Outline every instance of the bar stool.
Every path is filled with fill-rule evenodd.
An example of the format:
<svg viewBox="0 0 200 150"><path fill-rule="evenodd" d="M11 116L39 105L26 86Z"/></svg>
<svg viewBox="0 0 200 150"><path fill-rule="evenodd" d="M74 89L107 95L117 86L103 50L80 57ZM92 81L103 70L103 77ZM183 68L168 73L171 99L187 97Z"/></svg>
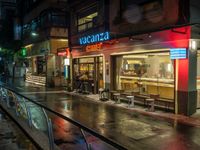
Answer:
<svg viewBox="0 0 200 150"><path fill-rule="evenodd" d="M156 101L152 98L147 98L146 100L147 106L147 110L151 111L151 112L155 111L154 106L154 101Z"/></svg>
<svg viewBox="0 0 200 150"><path fill-rule="evenodd" d="M133 107L134 107L134 96L128 95L130 96L126 96L128 100L128 108Z"/></svg>
<svg viewBox="0 0 200 150"><path fill-rule="evenodd" d="M103 93L104 89L102 88L100 88L99 91L99 100L103 99Z"/></svg>
<svg viewBox="0 0 200 150"><path fill-rule="evenodd" d="M110 99L113 100L114 100L114 94L118 92L116 91L110 91Z"/></svg>
<svg viewBox="0 0 200 150"><path fill-rule="evenodd" d="M113 96L116 104L117 102L117 104L121 103L120 100L120 93L114 93Z"/></svg>

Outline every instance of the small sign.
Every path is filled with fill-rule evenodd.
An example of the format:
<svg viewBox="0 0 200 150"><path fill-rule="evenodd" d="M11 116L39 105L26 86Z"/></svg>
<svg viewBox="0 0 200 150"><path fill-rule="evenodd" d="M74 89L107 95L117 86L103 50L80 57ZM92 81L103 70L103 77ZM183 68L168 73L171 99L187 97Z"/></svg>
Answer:
<svg viewBox="0 0 200 150"><path fill-rule="evenodd" d="M170 59L183 59L187 58L187 53L186 48L172 48L174 49L170 49Z"/></svg>
<svg viewBox="0 0 200 150"><path fill-rule="evenodd" d="M98 44L88 45L86 47L86 52L97 51L101 50L102 48L102 43L96 43Z"/></svg>
<svg viewBox="0 0 200 150"><path fill-rule="evenodd" d="M70 65L70 61L69 58L65 58L64 60L64 64L65 66L69 66Z"/></svg>

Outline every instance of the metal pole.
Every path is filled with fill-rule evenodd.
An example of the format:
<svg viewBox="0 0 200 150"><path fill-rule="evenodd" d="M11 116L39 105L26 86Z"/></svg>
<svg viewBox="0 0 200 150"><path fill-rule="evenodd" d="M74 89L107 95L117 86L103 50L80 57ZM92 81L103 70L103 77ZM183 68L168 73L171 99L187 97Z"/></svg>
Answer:
<svg viewBox="0 0 200 150"><path fill-rule="evenodd" d="M26 112L27 114L29 127L32 128L32 120L31 111L29 105L28 107L24 98L22 98L25 106Z"/></svg>
<svg viewBox="0 0 200 150"><path fill-rule="evenodd" d="M46 49L45 56L46 68L46 82L45 86L47 87L47 83L48 79L47 80L48 75L48 71L47 73L48 67L47 68L48 62L48 51Z"/></svg>
<svg viewBox="0 0 200 150"><path fill-rule="evenodd" d="M86 146L87 150L91 150L91 147L89 143L87 142L86 137L83 130L80 128L81 133L86 144Z"/></svg>
<svg viewBox="0 0 200 150"><path fill-rule="evenodd" d="M46 119L47 126L47 130L49 139L49 146L50 150L54 150L54 139L53 134L52 123L50 118L48 118L48 114L47 116L46 112L44 108L42 108L44 115Z"/></svg>

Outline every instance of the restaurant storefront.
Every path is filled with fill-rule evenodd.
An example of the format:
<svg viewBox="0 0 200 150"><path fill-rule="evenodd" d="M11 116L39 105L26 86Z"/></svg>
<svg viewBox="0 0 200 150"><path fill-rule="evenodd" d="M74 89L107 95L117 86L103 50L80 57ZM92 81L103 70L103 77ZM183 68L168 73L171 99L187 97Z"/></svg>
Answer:
<svg viewBox="0 0 200 150"><path fill-rule="evenodd" d="M144 34L118 38L111 34L110 36L108 32L102 33L101 49L95 49L95 47L91 46L93 41L95 43L99 42L100 36L86 36L80 39L80 50L72 51L74 58L75 58L73 63L74 75L86 71L88 71L92 79L98 81L101 74L97 74L97 72L103 72L103 88L108 88L110 91L135 92L140 95L156 96L159 101L158 106L162 101L161 107L168 108L169 106L174 113L179 114L190 115L196 112L197 104L196 70L197 64L196 60L197 58L196 47L192 46L195 40L191 38L192 27L188 26L173 29ZM101 62L99 58L92 57L92 55L102 55L102 62ZM102 64L103 71L96 69L102 67L98 67L97 63ZM101 87L101 83L96 84L96 90ZM90 45L89 51L86 47Z"/></svg>
<svg viewBox="0 0 200 150"><path fill-rule="evenodd" d="M110 36L110 32L102 32L94 34L88 35L87 35L80 37L79 38L79 45L77 46L72 47L72 52L73 60L72 64L73 68L72 67L73 73L73 89L77 89L83 91L81 87L83 86L79 83L83 83L84 82L80 80L82 75L85 74L87 75L87 81L84 81L85 84L87 88L87 93L92 93L96 94L98 93L100 88L105 88L105 72L104 65L105 63L104 54L103 50L105 45L104 42L105 41L109 40Z"/></svg>
<svg viewBox="0 0 200 150"><path fill-rule="evenodd" d="M134 92L139 97L144 97L143 95L151 97L151 95L156 96L156 107L166 109L170 108L171 111L177 114L191 115L196 112L198 102L197 99L196 72L197 62L196 64L197 54L196 47L193 46L196 41L191 38L192 27L188 26L186 27L178 28L171 30L166 30L152 33L126 37L115 39L115 42L111 42L111 45L104 48L105 58L109 65L109 75L105 75L105 82L108 88L109 86L111 91L118 91L122 93L127 93Z"/></svg>

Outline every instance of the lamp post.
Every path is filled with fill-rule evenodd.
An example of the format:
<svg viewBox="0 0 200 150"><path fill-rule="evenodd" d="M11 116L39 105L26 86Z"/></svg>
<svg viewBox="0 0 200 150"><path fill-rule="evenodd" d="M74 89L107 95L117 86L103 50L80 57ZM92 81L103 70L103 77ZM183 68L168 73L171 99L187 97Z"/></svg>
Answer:
<svg viewBox="0 0 200 150"><path fill-rule="evenodd" d="M45 85L47 88L47 84L48 78L47 80L48 74L48 70L47 72L48 66L47 68L48 64L48 49L46 49L44 53L45 55L45 60L46 66L45 64L46 69L45 67L46 72L45 77L46 75L46 81Z"/></svg>

